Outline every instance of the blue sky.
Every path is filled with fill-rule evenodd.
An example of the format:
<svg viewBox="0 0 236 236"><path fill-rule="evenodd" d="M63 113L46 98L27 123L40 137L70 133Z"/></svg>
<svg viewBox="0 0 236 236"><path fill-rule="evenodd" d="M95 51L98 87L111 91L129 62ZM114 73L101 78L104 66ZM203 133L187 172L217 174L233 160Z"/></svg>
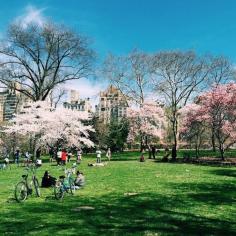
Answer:
<svg viewBox="0 0 236 236"><path fill-rule="evenodd" d="M124 54L135 48L150 52L175 49L186 50L193 49L202 54L207 53L211 53L215 55L223 55L229 58L236 64L236 0L66 0L37 0L33 1L27 0L10 0L8 1L1 1L0 16L0 36L4 34L8 24L14 20L35 21L42 22L47 19L67 25L85 34L91 38L93 42L93 47L97 52L101 59L105 57L107 53L111 52L115 54ZM77 84L77 87L83 88L84 96L98 93L102 86L91 84L91 81L82 81Z"/></svg>
<svg viewBox="0 0 236 236"><path fill-rule="evenodd" d="M39 15L57 22L65 24L91 37L93 41L93 46L102 58L109 52L117 54L123 54L128 52L133 48L138 48L150 52L161 50L182 49L194 49L200 53L210 53L224 55L236 61L236 0L66 0L42 0L38 1L12 0L10 1L2 1L0 12L0 31L1 35L5 31L7 24L18 17L26 15L30 8L39 11Z"/></svg>

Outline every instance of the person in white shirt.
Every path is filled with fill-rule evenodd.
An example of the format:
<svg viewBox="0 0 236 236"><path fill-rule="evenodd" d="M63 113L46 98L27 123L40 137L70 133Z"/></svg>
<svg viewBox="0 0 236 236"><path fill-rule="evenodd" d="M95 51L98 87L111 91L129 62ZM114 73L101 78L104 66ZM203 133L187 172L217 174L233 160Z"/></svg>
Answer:
<svg viewBox="0 0 236 236"><path fill-rule="evenodd" d="M60 149L57 153L57 163L58 165L61 164L61 160L62 152Z"/></svg>
<svg viewBox="0 0 236 236"><path fill-rule="evenodd" d="M109 147L106 154L106 156L110 162L111 156L111 151Z"/></svg>
<svg viewBox="0 0 236 236"><path fill-rule="evenodd" d="M101 163L101 156L102 152L98 149L96 152L97 158L97 163Z"/></svg>

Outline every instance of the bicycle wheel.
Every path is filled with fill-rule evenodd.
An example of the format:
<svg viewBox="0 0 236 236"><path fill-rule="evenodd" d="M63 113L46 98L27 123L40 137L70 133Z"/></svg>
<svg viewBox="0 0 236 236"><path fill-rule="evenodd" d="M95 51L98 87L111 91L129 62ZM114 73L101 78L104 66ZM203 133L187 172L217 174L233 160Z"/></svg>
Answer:
<svg viewBox="0 0 236 236"><path fill-rule="evenodd" d="M62 199L64 195L64 191L62 182L60 181L56 182L56 183L54 187L54 194L56 199L58 200Z"/></svg>
<svg viewBox="0 0 236 236"><path fill-rule="evenodd" d="M75 188L74 179L73 178L69 178L69 190L72 195L75 193Z"/></svg>
<svg viewBox="0 0 236 236"><path fill-rule="evenodd" d="M34 186L37 198L38 197L40 197L40 188L39 183L37 178L34 178L33 181Z"/></svg>
<svg viewBox="0 0 236 236"><path fill-rule="evenodd" d="M15 188L15 198L18 202L22 202L26 200L27 196L27 187L25 182L22 181L18 183Z"/></svg>

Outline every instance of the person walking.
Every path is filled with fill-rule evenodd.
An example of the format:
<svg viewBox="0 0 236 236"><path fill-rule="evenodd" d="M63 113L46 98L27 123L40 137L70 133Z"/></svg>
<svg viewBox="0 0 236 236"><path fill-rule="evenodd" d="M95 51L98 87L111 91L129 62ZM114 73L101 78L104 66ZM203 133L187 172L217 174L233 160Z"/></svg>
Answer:
<svg viewBox="0 0 236 236"><path fill-rule="evenodd" d="M106 154L106 156L110 162L111 159L111 151L109 147Z"/></svg>
<svg viewBox="0 0 236 236"><path fill-rule="evenodd" d="M148 159L151 159L152 157L152 149L150 145L148 145L148 152L149 156Z"/></svg>
<svg viewBox="0 0 236 236"><path fill-rule="evenodd" d="M69 163L72 157L72 154L71 149L69 149L67 157L67 160Z"/></svg>

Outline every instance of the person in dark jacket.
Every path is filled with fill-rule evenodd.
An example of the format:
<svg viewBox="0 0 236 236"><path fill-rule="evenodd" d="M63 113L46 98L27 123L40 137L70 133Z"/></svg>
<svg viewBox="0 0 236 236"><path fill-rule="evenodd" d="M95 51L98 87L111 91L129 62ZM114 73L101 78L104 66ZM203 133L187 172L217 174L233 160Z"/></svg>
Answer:
<svg viewBox="0 0 236 236"><path fill-rule="evenodd" d="M41 186L44 187L50 187L55 185L56 179L57 178L52 177L49 173L48 171L45 171L44 175L42 179L42 183Z"/></svg>

